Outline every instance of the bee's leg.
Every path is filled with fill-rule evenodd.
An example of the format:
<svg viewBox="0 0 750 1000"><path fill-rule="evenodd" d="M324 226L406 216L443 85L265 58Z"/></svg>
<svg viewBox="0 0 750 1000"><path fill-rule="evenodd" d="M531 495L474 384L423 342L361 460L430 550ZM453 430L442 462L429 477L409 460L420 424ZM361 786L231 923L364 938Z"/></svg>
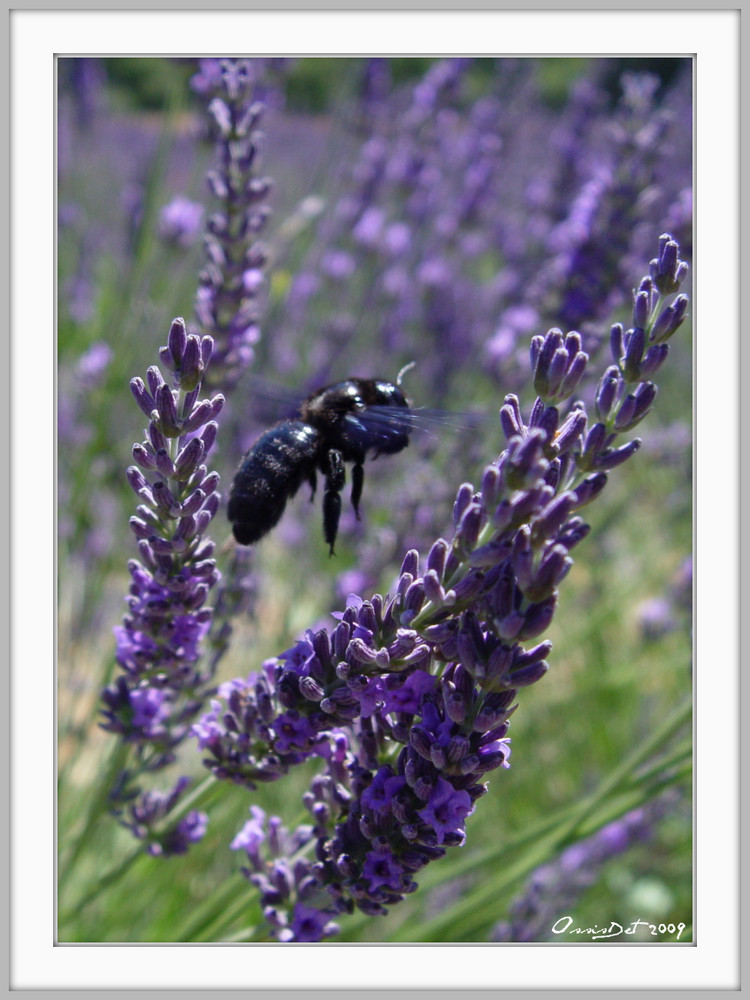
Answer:
<svg viewBox="0 0 750 1000"><path fill-rule="evenodd" d="M362 493L364 476L364 470L362 462L356 462L352 468L352 479L351 500L357 520L360 520L359 505Z"/></svg>
<svg viewBox="0 0 750 1000"><path fill-rule="evenodd" d="M317 478L315 468L312 468L307 478L309 484L311 489L310 502L313 502L316 490Z"/></svg>
<svg viewBox="0 0 750 1000"><path fill-rule="evenodd" d="M334 545L337 533L341 509L341 492L345 483L345 466L341 453L332 448L327 454L325 491L323 498L323 511L324 537L330 548L330 555L334 555Z"/></svg>

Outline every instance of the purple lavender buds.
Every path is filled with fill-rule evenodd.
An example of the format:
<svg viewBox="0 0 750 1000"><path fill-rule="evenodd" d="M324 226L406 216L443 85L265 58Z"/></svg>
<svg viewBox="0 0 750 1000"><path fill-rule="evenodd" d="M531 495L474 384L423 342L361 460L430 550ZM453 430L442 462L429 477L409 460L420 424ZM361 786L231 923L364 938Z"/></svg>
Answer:
<svg viewBox="0 0 750 1000"><path fill-rule="evenodd" d="M555 403L567 398L573 393L586 367L588 356L582 351L580 335L573 331L564 338L561 330L553 329L544 337L532 337L531 354L535 391L546 403Z"/></svg>
<svg viewBox="0 0 750 1000"><path fill-rule="evenodd" d="M679 259L679 245L667 234L660 236L658 256L651 261L650 266L651 277L660 293L665 296L678 291L687 273L687 264Z"/></svg>
<svg viewBox="0 0 750 1000"><path fill-rule="evenodd" d="M159 354L176 388L171 389L158 368L149 369L146 383L136 377L131 383L134 398L150 418L145 440L133 447L134 465L127 470L128 481L141 502L131 522L140 558L129 562L131 581L127 615L115 630L117 662L124 673L103 692L103 728L116 733L142 757L147 754L151 771L173 760L175 747L185 738L204 696L200 691L211 676L201 664L202 645L211 624L212 612L206 601L219 576L213 556L213 543L204 536L219 504L218 476L205 465L215 437L214 417L220 412L224 398L219 395L204 401L198 399L201 382L211 354L211 340L186 334L184 322L179 317L172 322L167 345ZM189 829L173 830L169 844L162 842L164 853L180 853L183 845L197 838L202 826L197 821ZM115 803L133 797L128 786L112 797ZM133 815L132 829L146 824L145 815ZM168 797L163 804L166 811L177 801Z"/></svg>
<svg viewBox="0 0 750 1000"><path fill-rule="evenodd" d="M127 819L122 820L122 824L130 830L136 838L145 842L147 853L153 856L169 856L185 854L191 844L201 840L207 828L208 818L205 813L194 810L187 813L181 820L169 823L165 822L170 812L177 804L187 787L188 778L180 778L170 793L146 792L127 806Z"/></svg>
<svg viewBox="0 0 750 1000"><path fill-rule="evenodd" d="M270 213L266 200L271 189L271 180L257 173L262 136L258 129L265 107L258 99L260 83L252 60L204 60L200 74L194 78L194 87L211 99L208 108L215 130L216 165L207 178L210 191L219 204L218 209L209 217L205 237L207 264L201 272L195 307L199 329L213 338L215 355L209 380L227 390L232 389L252 360L255 344L259 337L259 297L263 290L267 253L259 239Z"/></svg>

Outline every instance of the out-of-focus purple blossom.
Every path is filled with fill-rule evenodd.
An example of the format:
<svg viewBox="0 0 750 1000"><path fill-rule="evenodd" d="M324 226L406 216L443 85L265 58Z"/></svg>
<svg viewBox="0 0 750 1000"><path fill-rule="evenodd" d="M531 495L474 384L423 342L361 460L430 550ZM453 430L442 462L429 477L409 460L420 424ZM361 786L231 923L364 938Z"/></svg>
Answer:
<svg viewBox="0 0 750 1000"><path fill-rule="evenodd" d="M121 207L125 218L126 240L126 246L129 252L134 251L137 245L139 233L144 220L145 186L141 181L134 179L123 185L120 195Z"/></svg>
<svg viewBox="0 0 750 1000"><path fill-rule="evenodd" d="M85 216L81 206L73 202L65 202L58 205L58 228L63 229L79 227L84 221Z"/></svg>
<svg viewBox="0 0 750 1000"><path fill-rule="evenodd" d="M639 627L644 637L648 639L655 639L673 630L677 624L671 605L666 599L655 597L641 603L637 610Z"/></svg>
<svg viewBox="0 0 750 1000"><path fill-rule="evenodd" d="M278 109L284 104L283 81L293 60L277 57L264 57L243 60L244 70L255 91L256 99L262 101L266 106ZM191 88L198 94L207 99L223 95L226 91L226 65L230 60L215 58L198 59L199 68L191 80Z"/></svg>
<svg viewBox="0 0 750 1000"><path fill-rule="evenodd" d="M248 547L236 546L229 564L215 595L215 606L211 624L206 640L207 670L213 677L216 673L219 662L228 649L233 629L231 623L242 613L251 614L256 597L257 581L253 572L253 550Z"/></svg>
<svg viewBox="0 0 750 1000"><path fill-rule="evenodd" d="M391 72L390 60L383 58L372 58L367 60L361 76L359 88L359 98L355 105L356 123L360 126L360 130L366 135L377 132L379 122L388 112L388 96L393 86Z"/></svg>
<svg viewBox="0 0 750 1000"><path fill-rule="evenodd" d="M105 374L113 355L110 345L102 341L97 341L83 354L76 365L75 374L79 380L82 388L90 390L100 383Z"/></svg>
<svg viewBox="0 0 750 1000"><path fill-rule="evenodd" d="M162 208L159 214L158 227L159 236L165 242L181 249L187 249L195 243L199 235L203 218L203 205L179 195Z"/></svg>
<svg viewBox="0 0 750 1000"><path fill-rule="evenodd" d="M673 578L670 592L674 600L676 606L679 607L689 614L692 610L693 578L693 561L692 556L688 556L681 563Z"/></svg>
<svg viewBox="0 0 750 1000"><path fill-rule="evenodd" d="M80 272L66 283L65 292L70 317L76 323L82 325L90 321L94 313L94 304L93 300L94 290L90 277Z"/></svg>
<svg viewBox="0 0 750 1000"><path fill-rule="evenodd" d="M222 60L211 58L207 58L199 60L199 70L194 75L191 80L191 86L194 91L202 95L212 95L222 89L223 75Z"/></svg>
<svg viewBox="0 0 750 1000"><path fill-rule="evenodd" d="M492 362L500 367L517 353L519 340L528 338L533 330L537 329L539 322L539 316L536 310L526 304L508 308L502 315L500 324L486 344L487 355Z"/></svg>
<svg viewBox="0 0 750 1000"><path fill-rule="evenodd" d="M177 822L169 824L165 822L166 818L179 801L187 787L189 780L183 777L178 780L172 790L166 794L150 791L142 794L133 802L128 805L126 818L121 819L122 824L131 831L137 839L144 841L147 853L153 856L171 856L185 854L191 844L200 841L205 834L209 818L205 813L195 810L189 812Z"/></svg>
<svg viewBox="0 0 750 1000"><path fill-rule="evenodd" d="M656 824L674 804L670 796L662 797L646 806L632 811L621 818L603 827L595 834L567 848L559 857L537 869L529 879L522 893L513 903L510 909L510 919L495 925L490 940L501 942L525 942L555 940L551 929L557 919L573 907L584 891L594 884L604 864L612 858L624 853L635 844L644 843L653 837Z"/></svg>
<svg viewBox="0 0 750 1000"><path fill-rule="evenodd" d="M258 172L262 135L258 128L265 107L258 96L261 76L257 60L228 60L202 60L200 73L193 79L193 85L208 100L207 111L215 129L215 165L206 178L218 208L207 219L205 236L206 264L200 274L195 306L199 331L214 338L214 351L209 381L227 391L233 388L253 359L254 346L259 338L259 300L264 290L263 272L268 253L259 239L271 211L266 204L272 181Z"/></svg>
<svg viewBox="0 0 750 1000"><path fill-rule="evenodd" d="M61 372L60 385L58 396L57 428L60 443L67 447L81 448L92 438L92 428L85 414L85 402L91 392L101 385L104 379L112 357L111 348L105 342L97 341L90 346L77 360L70 371Z"/></svg>
<svg viewBox="0 0 750 1000"><path fill-rule="evenodd" d="M678 627L685 616L690 616L692 609L692 557L686 557L674 574L667 592L661 596L655 596L643 601L636 610L639 628L645 640L654 640Z"/></svg>
<svg viewBox="0 0 750 1000"><path fill-rule="evenodd" d="M691 189L689 170L683 181L675 171L664 170L672 147L691 127L689 104L680 110L680 120L666 102L656 102L656 78L645 74L624 73L621 80L623 94L614 115L605 117L588 81L573 92L566 116L555 129L554 145L567 156L567 169L551 159L547 166L551 180L545 185L541 175L535 179L540 193L535 206L536 221L520 230L528 236L526 245L513 245L510 271L516 273L516 289L507 293L515 299L502 312L498 332L513 329L512 317L522 304L538 313L540 324L554 317L556 324L581 331L590 351L601 339L596 327L623 302L622 288L635 259L641 259L652 233L643 216L667 216L667 199L674 198L673 216L685 233L691 199L684 194ZM529 270L536 248L541 248L544 265ZM491 341L487 349L498 354Z"/></svg>
<svg viewBox="0 0 750 1000"><path fill-rule="evenodd" d="M94 276L94 263L97 252L97 236L90 231L84 230L79 237L78 255L74 273L64 282L62 300L66 303L70 320L79 325L85 325L93 318L97 297Z"/></svg>
<svg viewBox="0 0 750 1000"><path fill-rule="evenodd" d="M336 581L336 592L340 600L345 601L348 595L365 592L372 588L372 578L363 570L357 567L355 567L350 570L345 571L337 576Z"/></svg>
<svg viewBox="0 0 750 1000"><path fill-rule="evenodd" d="M60 58L58 68L61 93L72 104L77 127L81 130L91 127L97 112L102 107L105 98L104 87L106 80L106 73L101 59L88 57L90 58Z"/></svg>

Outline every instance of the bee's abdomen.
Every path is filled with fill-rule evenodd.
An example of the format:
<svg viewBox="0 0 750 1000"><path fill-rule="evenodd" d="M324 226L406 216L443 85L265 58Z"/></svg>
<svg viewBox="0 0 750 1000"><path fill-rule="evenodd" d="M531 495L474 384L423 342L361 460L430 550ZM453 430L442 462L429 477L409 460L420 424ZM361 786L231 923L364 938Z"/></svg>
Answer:
<svg viewBox="0 0 750 1000"><path fill-rule="evenodd" d="M228 516L233 525L233 533L238 543L246 545L256 542L275 526L283 514L287 500L294 496L303 481L310 479L315 467L322 435L321 431L300 420L289 420L278 424L264 433L245 455L235 476L229 497Z"/></svg>

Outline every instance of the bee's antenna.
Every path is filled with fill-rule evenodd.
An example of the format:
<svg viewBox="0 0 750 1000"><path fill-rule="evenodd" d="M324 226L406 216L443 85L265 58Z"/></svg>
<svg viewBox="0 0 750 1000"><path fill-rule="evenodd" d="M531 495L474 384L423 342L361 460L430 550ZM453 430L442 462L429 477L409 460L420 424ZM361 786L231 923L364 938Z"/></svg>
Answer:
<svg viewBox="0 0 750 1000"><path fill-rule="evenodd" d="M396 383L397 387L401 385L403 376L411 369L416 366L416 362L412 361L405 365L399 372L397 376Z"/></svg>

